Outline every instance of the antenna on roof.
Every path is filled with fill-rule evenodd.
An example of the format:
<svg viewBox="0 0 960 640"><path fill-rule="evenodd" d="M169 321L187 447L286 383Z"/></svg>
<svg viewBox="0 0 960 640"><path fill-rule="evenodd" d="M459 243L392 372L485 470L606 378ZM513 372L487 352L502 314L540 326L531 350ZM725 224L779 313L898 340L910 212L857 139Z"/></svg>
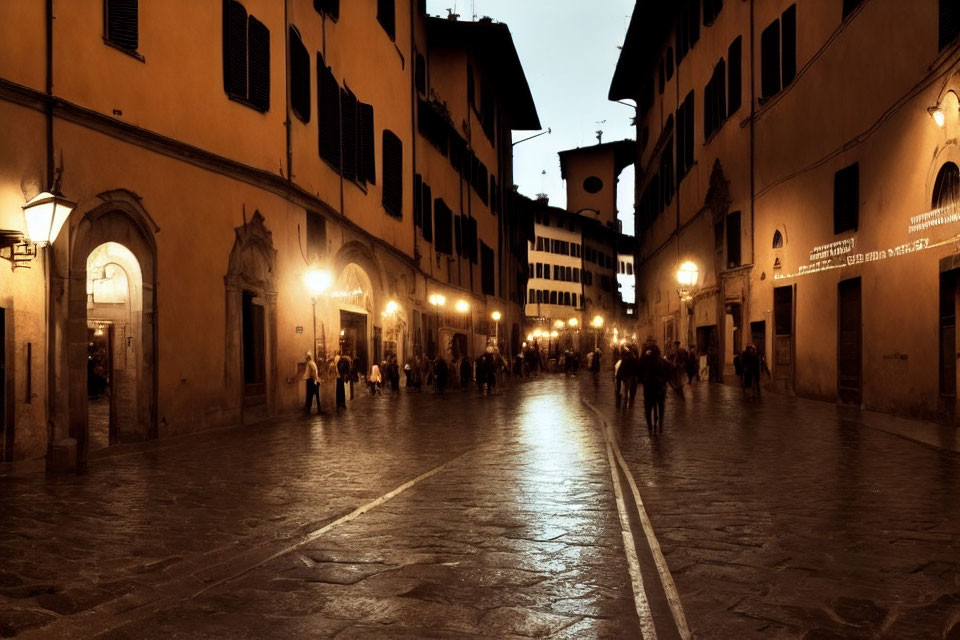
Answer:
<svg viewBox="0 0 960 640"><path fill-rule="evenodd" d="M596 132L596 136L598 141L598 144L602 144L602 138L603 132L602 128L598 128ZM607 120L603 120L599 121L596 121L595 124L600 125L604 124Z"/></svg>

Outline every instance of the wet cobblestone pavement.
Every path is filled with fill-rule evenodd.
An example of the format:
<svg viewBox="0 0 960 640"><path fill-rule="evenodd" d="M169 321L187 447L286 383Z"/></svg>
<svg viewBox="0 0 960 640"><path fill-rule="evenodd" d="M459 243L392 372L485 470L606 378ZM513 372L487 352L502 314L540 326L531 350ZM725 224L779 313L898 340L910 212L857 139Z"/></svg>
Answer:
<svg viewBox="0 0 960 640"><path fill-rule="evenodd" d="M649 436L639 407L624 417L614 413L610 381L584 375L531 380L490 398L472 392L360 398L343 416L283 419L267 424L111 449L99 453L85 476L46 477L41 474L0 478L0 635L30 638L638 638L642 636L628 564L632 539L659 639L679 638L624 473L616 472L634 535L623 537L600 413L616 439L638 488L694 638L960 639L960 455L879 430L858 411L776 395L748 405L735 388L703 384L688 388L686 400L668 397L664 435Z"/></svg>
<svg viewBox="0 0 960 640"><path fill-rule="evenodd" d="M603 440L593 415L579 402L573 381L554 379L525 384L496 396L409 394L360 399L339 417L285 419L275 423L162 442L94 460L87 476L47 479L38 475L0 480L0 555L5 558L0 575L0 636L23 631L23 637L193 638L388 637L640 637ZM368 504L418 478L422 479L385 502Z"/></svg>
<svg viewBox="0 0 960 640"><path fill-rule="evenodd" d="M668 394L664 435L648 435L641 405L622 418L613 409L612 388L604 379L598 391L584 378L583 394L608 417L633 474L675 581L694 638L913 639L960 639L960 456L867 426L861 411L767 393L759 403L745 403L739 389L713 384L688 386L684 399Z"/></svg>

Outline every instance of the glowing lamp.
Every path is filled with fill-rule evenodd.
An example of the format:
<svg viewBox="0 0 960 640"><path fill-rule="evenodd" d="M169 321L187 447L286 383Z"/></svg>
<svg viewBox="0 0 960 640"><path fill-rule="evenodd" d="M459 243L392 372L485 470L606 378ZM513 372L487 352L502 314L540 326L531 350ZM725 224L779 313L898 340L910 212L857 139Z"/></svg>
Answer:
<svg viewBox="0 0 960 640"><path fill-rule="evenodd" d="M550 336L553 338L554 338L558 337L559 333L555 330L551 332Z"/></svg>
<svg viewBox="0 0 960 640"><path fill-rule="evenodd" d="M534 336L532 333L527 335L527 341L529 342L533 341Z"/></svg>
<svg viewBox="0 0 960 640"><path fill-rule="evenodd" d="M432 294L429 298L430 304L436 306L444 306L446 301L444 296L440 294Z"/></svg>
<svg viewBox="0 0 960 640"><path fill-rule="evenodd" d="M533 337L538 338L542 336L543 334L543 332L539 329L538 329L533 332Z"/></svg>
<svg viewBox="0 0 960 640"><path fill-rule="evenodd" d="M600 328L604 325L604 320L602 316L598 315L596 315L593 319L591 325L596 328Z"/></svg>
<svg viewBox="0 0 960 640"><path fill-rule="evenodd" d="M44 192L36 196L22 207L26 221L26 234L30 241L38 245L46 245L54 242L69 215L76 205L59 194Z"/></svg>
<svg viewBox="0 0 960 640"><path fill-rule="evenodd" d="M930 114L934 120L938 127L943 127L945 123L945 115L943 109L938 105L936 106L930 107L927 109Z"/></svg>
<svg viewBox="0 0 960 640"><path fill-rule="evenodd" d="M391 315L397 312L398 306L395 301L392 300L387 303L386 308L386 313Z"/></svg>
<svg viewBox="0 0 960 640"><path fill-rule="evenodd" d="M494 311L491 315L492 319L497 322L499 322L501 318L502 317L500 312L498 311Z"/></svg>
<svg viewBox="0 0 960 640"><path fill-rule="evenodd" d="M576 327L578 324L578 319L576 318L570 318L568 322L569 326L572 327Z"/></svg>
<svg viewBox="0 0 960 640"><path fill-rule="evenodd" d="M458 312L465 313L469 310L469 305L465 300L460 300L456 303L455 307Z"/></svg>
<svg viewBox="0 0 960 640"><path fill-rule="evenodd" d="M304 278L305 284L311 295L315 297L320 295L327 291L331 286L333 280L330 272L322 269L312 268L305 273Z"/></svg>
<svg viewBox="0 0 960 640"><path fill-rule="evenodd" d="M559 319L555 321L554 326L558 329L559 329L563 327L565 323L560 319Z"/></svg>
<svg viewBox="0 0 960 640"><path fill-rule="evenodd" d="M688 287L694 286L697 282L699 274L698 267L693 262L687 261L681 264L677 272L677 280L680 285Z"/></svg>

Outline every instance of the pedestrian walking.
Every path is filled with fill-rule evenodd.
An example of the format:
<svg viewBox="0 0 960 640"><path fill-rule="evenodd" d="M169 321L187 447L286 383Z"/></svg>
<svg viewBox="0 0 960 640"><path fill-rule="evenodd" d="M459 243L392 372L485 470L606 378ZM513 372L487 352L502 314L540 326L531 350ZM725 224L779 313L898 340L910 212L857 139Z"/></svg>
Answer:
<svg viewBox="0 0 960 640"><path fill-rule="evenodd" d="M648 339L643 348L643 353L640 359L640 375L643 386L645 419L650 433L662 433L663 429L668 364L661 354L660 350L652 339Z"/></svg>
<svg viewBox="0 0 960 640"><path fill-rule="evenodd" d="M336 388L336 410L338 411L342 408L346 409L346 384L350 376L351 368L351 360L347 355L338 354L335 364L337 373Z"/></svg>
<svg viewBox="0 0 960 640"><path fill-rule="evenodd" d="M449 371L447 363L445 359L441 357L438 357L434 367L434 374L436 386L436 392L441 395L443 395L447 386L449 378Z"/></svg>
<svg viewBox="0 0 960 640"><path fill-rule="evenodd" d="M318 414L322 412L320 400L320 380L318 368L311 354L308 351L305 356L305 368L303 378L305 380L306 396L304 408L304 413L308 415L311 414L314 397L316 400L317 410Z"/></svg>
<svg viewBox="0 0 960 640"><path fill-rule="evenodd" d="M693 345L690 345L686 363L686 371L688 379L688 383L692 384L695 378L699 381L699 358L696 349Z"/></svg>
<svg viewBox="0 0 960 640"><path fill-rule="evenodd" d="M383 379L380 366L375 364L371 367L371 371L367 381L368 387L371 395L375 395L381 392L381 387Z"/></svg>
<svg viewBox="0 0 960 640"><path fill-rule="evenodd" d="M400 388L400 375L398 361L395 355L390 358L388 366L389 371L389 381L392 393L398 393Z"/></svg>
<svg viewBox="0 0 960 640"><path fill-rule="evenodd" d="M465 355L461 358L459 370L461 390L467 390L472 379L472 364L469 357Z"/></svg>
<svg viewBox="0 0 960 640"><path fill-rule="evenodd" d="M624 415L634 404L638 381L639 367L638 358L632 349L625 349L621 351L622 357L616 372L616 376L618 407Z"/></svg>
<svg viewBox="0 0 960 640"><path fill-rule="evenodd" d="M742 380L745 396L748 400L760 400L760 394L761 360L758 352L756 348L753 344L748 344L741 358Z"/></svg>

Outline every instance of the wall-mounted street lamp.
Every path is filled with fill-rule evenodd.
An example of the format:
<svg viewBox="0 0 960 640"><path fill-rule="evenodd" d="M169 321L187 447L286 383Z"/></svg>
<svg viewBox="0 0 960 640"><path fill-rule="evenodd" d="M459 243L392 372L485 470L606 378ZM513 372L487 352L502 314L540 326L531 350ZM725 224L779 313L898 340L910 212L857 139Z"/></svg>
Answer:
<svg viewBox="0 0 960 640"><path fill-rule="evenodd" d="M696 264L690 261L687 261L680 265L676 276L678 284L678 293L682 301L690 300L692 296L690 291L697 285L699 278L699 270Z"/></svg>
<svg viewBox="0 0 960 640"><path fill-rule="evenodd" d="M499 348L499 326L502 315L501 315L500 311L492 311L491 317L495 323L495 342L497 347Z"/></svg>
<svg viewBox="0 0 960 640"><path fill-rule="evenodd" d="M428 302L435 307L437 323L437 340L436 345L438 353L434 355L439 355L440 339L440 309L445 306L446 298L441 294L431 294L428 299Z"/></svg>
<svg viewBox="0 0 960 640"><path fill-rule="evenodd" d="M22 207L26 224L26 233L15 230L0 230L0 257L11 262L11 268L29 268L29 263L37 254L38 247L44 247L54 242L76 204L62 196L56 188L53 193L45 192L39 194Z"/></svg>
<svg viewBox="0 0 960 640"><path fill-rule="evenodd" d="M928 112L934 120L938 127L943 127L945 123L945 115L943 109L938 105L932 106L927 109Z"/></svg>
<svg viewBox="0 0 960 640"><path fill-rule="evenodd" d="M591 322L591 326L595 329L595 342L594 349L595 351L598 347L599 336L604 324L604 318L600 315L595 315Z"/></svg>

